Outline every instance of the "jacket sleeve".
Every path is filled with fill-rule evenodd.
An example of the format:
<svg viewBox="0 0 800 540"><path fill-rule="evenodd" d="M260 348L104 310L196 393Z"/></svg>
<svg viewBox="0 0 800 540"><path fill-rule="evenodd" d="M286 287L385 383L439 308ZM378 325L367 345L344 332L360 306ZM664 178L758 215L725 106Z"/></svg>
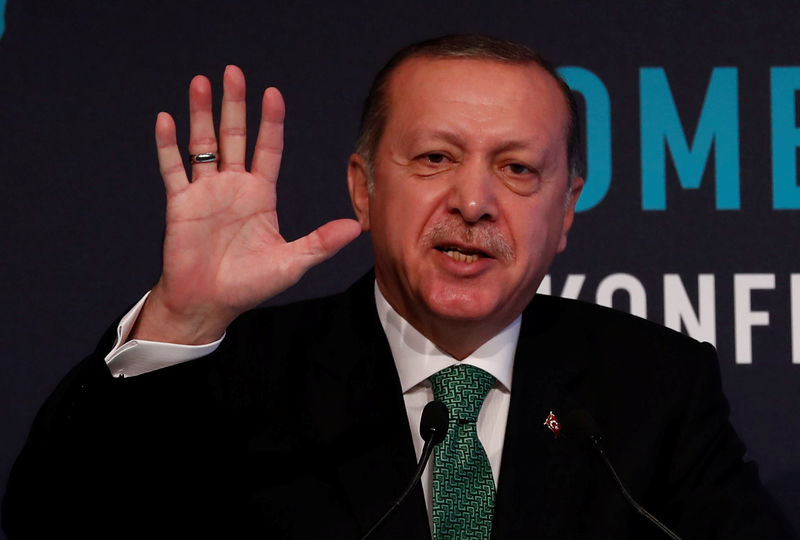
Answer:
<svg viewBox="0 0 800 540"><path fill-rule="evenodd" d="M756 463L745 458L745 448L728 420L730 409L722 391L718 361L715 350L710 344L701 344L702 354L693 362L696 368L685 401L685 408L675 424L676 436L666 479L666 492L670 494L666 502L666 519L675 524L675 530L685 538L764 539L786 539L795 538L790 525L760 482Z"/></svg>
<svg viewBox="0 0 800 540"><path fill-rule="evenodd" d="M105 335L95 351L70 371L47 400L37 415L25 445L11 471L2 507L2 526L10 539L56 537L75 532L79 537L123 537L153 534L159 520L177 525L194 515L195 521L188 529L209 522L196 516L215 515L199 494L204 492L203 483L221 486L220 479L198 474L221 447L221 442L208 433L220 434L206 368L208 357L135 377L122 379L112 377L103 357L113 342L116 324Z"/></svg>

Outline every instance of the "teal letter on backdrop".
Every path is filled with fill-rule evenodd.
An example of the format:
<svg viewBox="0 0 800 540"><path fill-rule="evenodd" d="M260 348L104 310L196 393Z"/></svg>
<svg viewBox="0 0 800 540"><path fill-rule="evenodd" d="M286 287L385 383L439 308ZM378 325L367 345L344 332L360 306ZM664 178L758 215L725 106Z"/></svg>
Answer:
<svg viewBox="0 0 800 540"><path fill-rule="evenodd" d="M737 69L732 67L718 67L713 69L692 145L688 145L665 73L662 68L640 68L641 141L642 163L642 205L645 210L666 210L666 146L670 149L680 185L685 189L695 189L699 187L711 151L712 141L715 149L716 193L716 209L740 209Z"/></svg>
<svg viewBox="0 0 800 540"><path fill-rule="evenodd" d="M585 120L586 124L586 183L575 208L578 212L590 209L600 203L607 193L611 183L611 129L610 100L607 90L601 80L590 71L584 68L572 66L565 66L557 70L573 91L581 94L584 98L586 106Z"/></svg>
<svg viewBox="0 0 800 540"><path fill-rule="evenodd" d="M5 8L6 0L0 0L0 38L3 35L5 27L5 22L4 18L5 14Z"/></svg>
<svg viewBox="0 0 800 540"><path fill-rule="evenodd" d="M772 136L773 200L773 209L800 209L800 188L797 183L797 148L800 144L800 130L796 124L795 92L800 89L800 67L772 67L771 72L771 114Z"/></svg>

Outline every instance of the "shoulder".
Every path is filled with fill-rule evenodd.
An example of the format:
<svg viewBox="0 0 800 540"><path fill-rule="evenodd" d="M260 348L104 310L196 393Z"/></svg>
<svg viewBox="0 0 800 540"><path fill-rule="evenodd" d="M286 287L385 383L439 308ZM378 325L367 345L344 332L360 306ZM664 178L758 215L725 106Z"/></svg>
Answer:
<svg viewBox="0 0 800 540"><path fill-rule="evenodd" d="M707 536L713 530L727 538L783 537L784 520L759 481L755 464L743 462L745 448L728 421L730 409L721 387L719 364L714 347L657 324L623 312L578 301L538 295L526 309L523 319L524 337L530 341L531 357L542 356L534 343L546 342L547 361L558 366L552 370L560 377L554 384L562 384L563 393L557 405L566 410L584 410L591 415L603 437L605 450L633 497L685 536Z"/></svg>
<svg viewBox="0 0 800 540"><path fill-rule="evenodd" d="M542 340L550 343L549 350L557 352L559 364L575 374L588 387L603 387L618 399L622 393L636 397L644 402L655 401L664 405L692 399L694 393L700 391L721 396L719 365L715 348L666 327L630 314L601 306L574 300L537 295L523 314L523 332L527 339ZM530 350L538 350L534 342ZM636 407L636 403L629 403L630 407Z"/></svg>
<svg viewBox="0 0 800 540"><path fill-rule="evenodd" d="M282 305L257 308L243 314L232 323L228 330L228 337L245 340L251 344L261 341L280 342L307 341L311 339L318 341L326 339L332 334L338 335L354 331L373 322L376 317L374 303L373 280L368 274L342 292L328 296L300 301Z"/></svg>
<svg viewBox="0 0 800 540"><path fill-rule="evenodd" d="M705 355L714 353L714 347L707 343L702 343L686 335L656 323L625 312L602 306L581 301L544 295L536 295L523 314L523 320L527 317L539 325L545 326L555 332L570 335L575 343L588 347L600 346L616 351L638 352L661 356L680 356L688 353Z"/></svg>
<svg viewBox="0 0 800 540"><path fill-rule="evenodd" d="M357 282L344 292L325 297L301 301L283 305L258 308L241 315L230 325L216 354L206 357L205 363L226 388L252 388L254 393L263 394L258 388L268 388L270 393L283 394L290 386L311 377L322 378L322 372L343 369L351 359L355 346L363 350L382 336L374 304L373 283L365 278Z"/></svg>

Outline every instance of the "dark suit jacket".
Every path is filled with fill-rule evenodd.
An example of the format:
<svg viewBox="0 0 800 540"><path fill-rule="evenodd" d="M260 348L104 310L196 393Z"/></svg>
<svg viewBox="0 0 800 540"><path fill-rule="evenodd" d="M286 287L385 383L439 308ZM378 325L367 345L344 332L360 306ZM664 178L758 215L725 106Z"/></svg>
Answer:
<svg viewBox="0 0 800 540"><path fill-rule="evenodd" d="M396 370L373 304L372 276L367 276L345 293L333 297L247 313L231 326L219 350L207 357L133 378L112 379L102 359L113 341L113 328L93 353L67 376L39 413L26 446L15 465L4 502L3 524L10 538L39 537L73 531L80 537L216 535L223 538L359 538L391 504L414 474L415 456ZM525 311L515 360L512 392L493 527L494 538L663 538L662 533L629 508L596 454L580 437L554 436L542 423L550 410L563 419L572 410L583 409L592 413L604 435L607 452L633 497L685 538L783 538L792 536L779 513L760 485L754 465L741 462L744 449L729 424L713 348L637 318L592 305L540 296ZM417 488L375 538L430 538L421 489Z"/></svg>

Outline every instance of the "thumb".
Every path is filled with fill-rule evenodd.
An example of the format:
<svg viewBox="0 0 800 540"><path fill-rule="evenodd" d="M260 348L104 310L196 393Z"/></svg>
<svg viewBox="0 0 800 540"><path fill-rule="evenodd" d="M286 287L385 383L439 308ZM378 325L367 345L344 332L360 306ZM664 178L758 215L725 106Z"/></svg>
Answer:
<svg viewBox="0 0 800 540"><path fill-rule="evenodd" d="M290 243L297 257L296 262L299 267L298 277L314 266L333 256L343 247L359 236L361 232L361 225L354 219L340 219L326 223L307 235Z"/></svg>

